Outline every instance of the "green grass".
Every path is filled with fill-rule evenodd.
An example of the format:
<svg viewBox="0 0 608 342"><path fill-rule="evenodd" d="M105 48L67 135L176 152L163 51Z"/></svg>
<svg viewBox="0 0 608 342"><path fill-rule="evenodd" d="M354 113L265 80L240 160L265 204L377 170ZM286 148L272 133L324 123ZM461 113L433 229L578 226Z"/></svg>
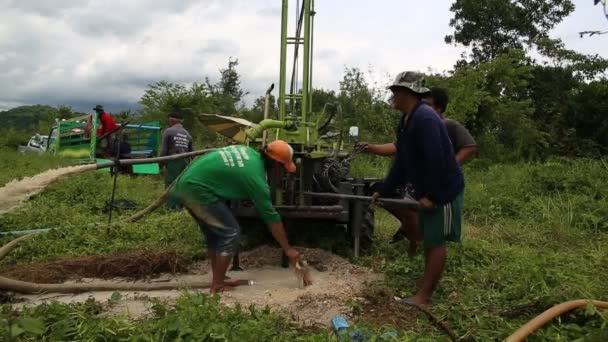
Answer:
<svg viewBox="0 0 608 342"><path fill-rule="evenodd" d="M484 341L501 340L534 316L553 305L567 300L583 298L608 300L608 170L606 162L594 160L559 160L551 162L510 165L495 165L475 160L466 168L465 217L466 222L462 244L450 244L446 273L434 298L433 313L449 323L457 335L467 340ZM0 266L24 262L52 260L64 256L90 255L146 247L176 247L196 259L203 253L204 243L197 228L186 213L166 213L163 209L138 223L115 227L110 231L88 224L105 222L107 218L102 209L111 192L111 178L106 173L94 172L56 183L17 211L0 217L0 231L53 227L61 228L24 243L7 257ZM288 325L284 319L264 310L221 309L214 300L204 295L184 295L175 308L159 305L155 306L156 314L149 319L133 322L124 317L98 318L95 304L41 306L14 315L6 305L1 318L23 330L22 340L54 339L56 329L67 329L71 340L97 339L120 340L172 340L179 336L186 340L238 340L246 336L258 336L258 340L283 340L326 341L332 334L325 331L302 331ZM380 210L376 217L378 243L372 253L356 261L386 274L386 285L404 297L414 294L414 280L422 274L423 257L408 259L403 244L389 245L387 241L398 227L396 220ZM608 341L608 316L589 307L563 316L532 336L529 341ZM141 207L152 201L163 189L158 177L120 177L116 197L133 200ZM405 340L434 341L445 337L421 316L416 327L395 327ZM355 174L381 177L389 165L390 160L365 158L352 166ZM5 152L0 155L1 160L19 161L19 167L41 170L60 161L33 160L33 156L15 156ZM22 175L29 171L3 166L6 175ZM385 329L370 328L369 335L378 336ZM6 324L0 330L0 336L8 333ZM1 243L9 241L11 237L3 237ZM118 212L122 218L130 212Z"/></svg>

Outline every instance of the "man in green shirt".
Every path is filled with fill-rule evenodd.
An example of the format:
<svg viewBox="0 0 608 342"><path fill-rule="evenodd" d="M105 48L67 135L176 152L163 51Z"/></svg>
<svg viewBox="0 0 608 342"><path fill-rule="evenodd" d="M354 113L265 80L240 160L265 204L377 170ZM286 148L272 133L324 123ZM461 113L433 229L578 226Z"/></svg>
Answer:
<svg viewBox="0 0 608 342"><path fill-rule="evenodd" d="M266 178L266 171L281 165L289 172L295 172L296 168L293 162L293 149L285 141L277 140L267 145L261 153L242 145L231 145L206 154L196 159L177 181L172 193L190 213L199 225L207 241L208 254L212 267L212 280L211 293L218 293L235 286L239 282L226 279L225 275L233 255L237 252L240 236L240 226L226 203L227 200L248 199L253 201L261 219L268 224L273 236L282 248L293 265L301 259L299 253L289 245L281 218L273 206L270 195L270 191Z"/></svg>

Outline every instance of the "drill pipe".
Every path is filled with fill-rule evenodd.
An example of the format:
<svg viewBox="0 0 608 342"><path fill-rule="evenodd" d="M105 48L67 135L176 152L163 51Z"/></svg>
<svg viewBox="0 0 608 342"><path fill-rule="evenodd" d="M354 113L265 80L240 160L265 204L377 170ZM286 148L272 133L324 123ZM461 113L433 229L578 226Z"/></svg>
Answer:
<svg viewBox="0 0 608 342"><path fill-rule="evenodd" d="M216 150L213 148L209 149L205 149L196 151L173 155L160 157L149 158L133 159L124 159L116 161L109 161L96 164L97 169L101 169L111 167L117 165L127 165L148 164L153 163L164 162L201 155Z"/></svg>
<svg viewBox="0 0 608 342"><path fill-rule="evenodd" d="M308 192L304 192L304 195L315 197L333 198L360 201L371 202L372 198L371 196L350 195L346 194L326 193ZM377 198L377 202L383 204L390 204L397 205L405 207L418 208L418 202L414 200L408 199Z"/></svg>

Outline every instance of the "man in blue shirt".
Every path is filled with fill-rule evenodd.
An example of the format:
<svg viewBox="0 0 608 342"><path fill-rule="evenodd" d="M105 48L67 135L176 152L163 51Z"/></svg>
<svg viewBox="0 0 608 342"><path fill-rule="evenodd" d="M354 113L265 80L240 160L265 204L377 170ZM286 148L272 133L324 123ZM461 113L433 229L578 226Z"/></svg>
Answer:
<svg viewBox="0 0 608 342"><path fill-rule="evenodd" d="M406 235L410 241L410 252L415 251L417 241L423 239L425 259L425 269L419 291L407 301L417 305L427 306L444 270L447 254L446 241L460 242L462 199L464 187L463 175L455 157L453 147L444 124L435 111L421 100L430 90L424 86L422 76L413 72L401 72L396 78L394 82L389 88L393 94L392 103L393 107L403 113L397 129L397 139L390 151L369 151L377 154L396 155L391 168L380 189L373 194L373 198L384 197L394 197L399 195L399 189L408 189L408 194L418 200L419 206L417 221L404 227ZM391 208L391 212L404 222L411 218L406 209Z"/></svg>

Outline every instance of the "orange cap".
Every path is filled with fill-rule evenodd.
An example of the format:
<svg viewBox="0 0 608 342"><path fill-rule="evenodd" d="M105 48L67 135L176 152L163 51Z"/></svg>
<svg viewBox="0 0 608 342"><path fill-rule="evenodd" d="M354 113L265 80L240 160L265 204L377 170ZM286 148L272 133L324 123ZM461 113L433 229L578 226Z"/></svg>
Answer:
<svg viewBox="0 0 608 342"><path fill-rule="evenodd" d="M296 166L293 161L293 148L283 140L276 140L266 145L265 150L266 155L267 155L274 160L282 164L288 172L293 173L296 171Z"/></svg>

